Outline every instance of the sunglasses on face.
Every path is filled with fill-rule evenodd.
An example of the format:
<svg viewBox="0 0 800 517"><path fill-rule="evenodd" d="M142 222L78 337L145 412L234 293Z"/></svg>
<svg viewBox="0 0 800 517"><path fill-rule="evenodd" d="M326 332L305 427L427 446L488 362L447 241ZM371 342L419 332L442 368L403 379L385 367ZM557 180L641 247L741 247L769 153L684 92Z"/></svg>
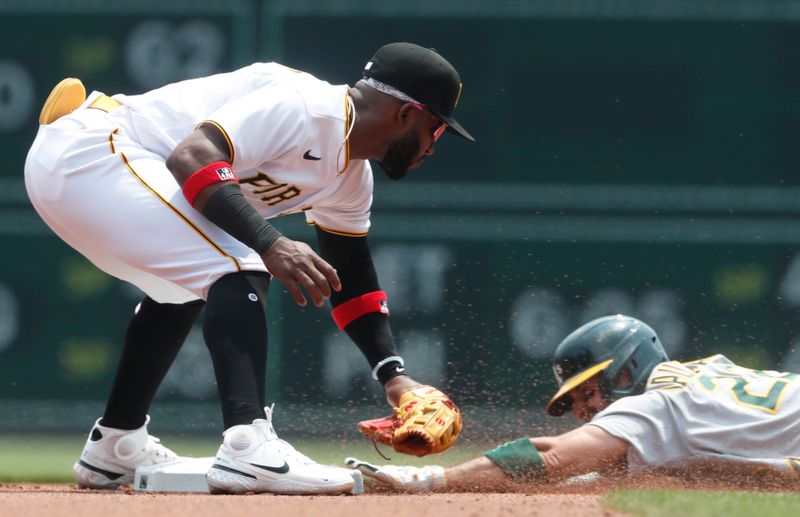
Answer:
<svg viewBox="0 0 800 517"><path fill-rule="evenodd" d="M446 123L442 121L439 117L434 114L427 108L423 105L412 101L411 105L417 109L427 114L436 121L441 124L433 131L433 140L435 143L446 129L448 127Z"/></svg>

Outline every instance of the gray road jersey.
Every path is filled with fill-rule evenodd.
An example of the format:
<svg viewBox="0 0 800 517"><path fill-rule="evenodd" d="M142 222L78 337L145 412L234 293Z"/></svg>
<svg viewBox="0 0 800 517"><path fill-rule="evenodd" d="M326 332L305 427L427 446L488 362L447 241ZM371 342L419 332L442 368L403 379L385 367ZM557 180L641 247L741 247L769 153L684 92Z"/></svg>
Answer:
<svg viewBox="0 0 800 517"><path fill-rule="evenodd" d="M757 467L768 465L800 476L800 374L753 370L738 366L721 354L704 359L685 363L673 361L659 364L650 375L645 394L623 398L596 415L589 425L595 425L630 443L628 462L631 473L654 467L686 467L700 463L752 463Z"/></svg>

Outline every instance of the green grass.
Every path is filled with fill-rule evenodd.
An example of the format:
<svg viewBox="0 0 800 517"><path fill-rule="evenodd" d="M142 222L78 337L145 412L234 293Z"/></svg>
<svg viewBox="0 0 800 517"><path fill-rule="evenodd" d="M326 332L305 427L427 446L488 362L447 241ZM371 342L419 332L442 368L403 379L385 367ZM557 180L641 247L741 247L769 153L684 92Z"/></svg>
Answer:
<svg viewBox="0 0 800 517"><path fill-rule="evenodd" d="M0 482L14 482L73 483L72 466L82 450L85 437L41 436L0 436ZM302 452L319 462L340 465L346 456L354 456L377 464L390 463L377 454L368 440L353 442L339 442L319 440L293 440L289 442ZM480 455L496 444L466 444L462 443L439 455L421 458L399 454L384 446L380 446L383 453L391 458L392 462L419 466L433 463L448 466L453 465ZM196 457L211 456L215 454L220 442L215 438L194 438L161 436L162 442L180 455Z"/></svg>
<svg viewBox="0 0 800 517"><path fill-rule="evenodd" d="M702 517L723 516L727 517L780 516L800 515L800 493L733 492L721 491L632 490L622 490L611 493L604 498L604 504L612 508L635 516L648 517L670 517L681 516Z"/></svg>

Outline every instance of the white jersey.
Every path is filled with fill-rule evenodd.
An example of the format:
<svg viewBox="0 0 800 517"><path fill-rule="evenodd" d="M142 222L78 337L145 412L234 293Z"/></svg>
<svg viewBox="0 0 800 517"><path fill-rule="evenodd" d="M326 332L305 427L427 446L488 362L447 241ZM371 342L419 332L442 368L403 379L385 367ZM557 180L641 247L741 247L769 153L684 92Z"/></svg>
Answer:
<svg viewBox="0 0 800 517"><path fill-rule="evenodd" d="M683 363L673 361L659 364L650 375L645 393L620 399L595 416L590 423L629 443L628 463L631 473L654 467L679 468L700 464L712 464L730 462L754 464L756 468L767 466L800 475L800 374L753 370L738 366L722 355L715 355L705 359Z"/></svg>
<svg viewBox="0 0 800 517"><path fill-rule="evenodd" d="M246 196L264 218L303 211L307 221L335 234L364 235L368 230L373 187L372 171L367 160L350 160L348 138L355 116L347 85L333 85L276 63L257 63L237 71L175 83L137 96L114 95L119 104L97 108L96 102L105 98L101 92L93 92L81 107L49 124L40 127L25 164L26 187L34 208L56 234L107 273L134 284L160 303L183 303L206 297L209 287L222 275L240 271L266 271L259 255L206 219L187 202L175 178L164 164L174 147L204 122L216 125L227 138L232 163Z"/></svg>
<svg viewBox="0 0 800 517"><path fill-rule="evenodd" d="M373 182L371 169L368 160L350 160L347 136L355 115L350 104L347 85L332 85L309 74L274 63L257 63L233 72L179 82L136 96L115 95L124 107L113 112L113 118L147 149L165 157L202 122L211 123L221 129L228 142L233 166L245 195L264 218L304 211L307 221L335 233L363 235L368 231Z"/></svg>

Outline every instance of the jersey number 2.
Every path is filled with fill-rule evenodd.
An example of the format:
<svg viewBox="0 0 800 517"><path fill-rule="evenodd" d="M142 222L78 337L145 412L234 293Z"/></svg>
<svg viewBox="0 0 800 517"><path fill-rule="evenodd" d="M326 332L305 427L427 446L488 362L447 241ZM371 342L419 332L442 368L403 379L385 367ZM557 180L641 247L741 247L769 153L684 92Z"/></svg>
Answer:
<svg viewBox="0 0 800 517"><path fill-rule="evenodd" d="M773 372L759 371L731 365L723 368L728 374L722 373L716 376L700 375L697 379L706 390L713 391L718 388L722 380L736 402L742 405L775 414L777 412L785 390L790 383L800 378L797 374L789 373L777 374ZM762 388L762 394L752 393L750 383L759 380L763 387L770 386L766 390Z"/></svg>

